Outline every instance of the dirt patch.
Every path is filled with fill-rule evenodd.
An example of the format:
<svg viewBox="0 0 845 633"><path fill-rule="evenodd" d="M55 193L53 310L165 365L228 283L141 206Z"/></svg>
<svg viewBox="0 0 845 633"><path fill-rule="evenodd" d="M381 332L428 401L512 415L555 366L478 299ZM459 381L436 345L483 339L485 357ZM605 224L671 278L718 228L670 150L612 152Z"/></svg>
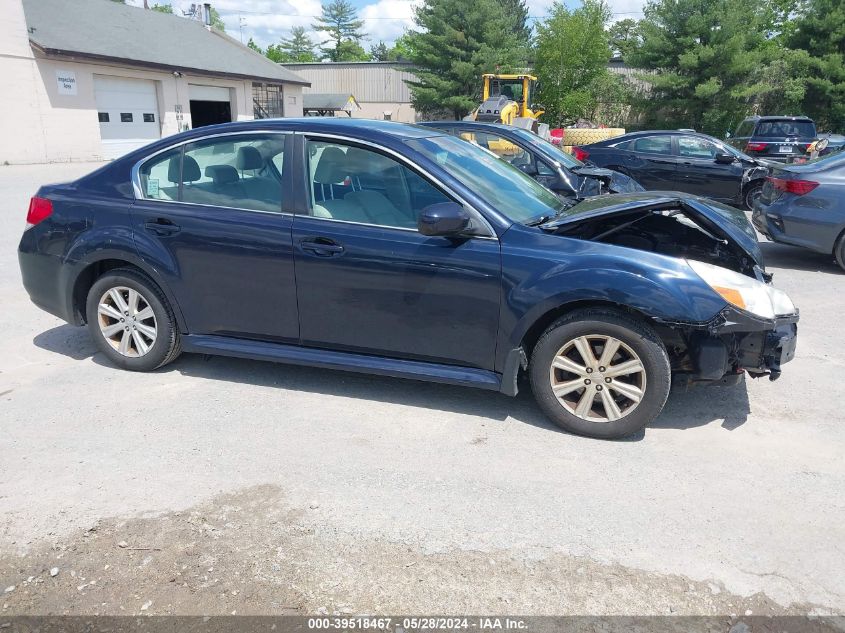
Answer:
<svg viewBox="0 0 845 633"><path fill-rule="evenodd" d="M811 605L780 606L763 594L743 597L728 593L717 583L696 582L681 576L661 575L552 552L513 551L425 553L420 545L366 540L353 534L322 527L308 515L318 507L291 508L276 487L262 486L218 497L188 510L151 517L104 520L67 539L37 548L22 556L0 557L1 614L104 615L155 614L215 615L337 613L494 613L611 615L615 614L776 615L806 614L816 609Z"/></svg>

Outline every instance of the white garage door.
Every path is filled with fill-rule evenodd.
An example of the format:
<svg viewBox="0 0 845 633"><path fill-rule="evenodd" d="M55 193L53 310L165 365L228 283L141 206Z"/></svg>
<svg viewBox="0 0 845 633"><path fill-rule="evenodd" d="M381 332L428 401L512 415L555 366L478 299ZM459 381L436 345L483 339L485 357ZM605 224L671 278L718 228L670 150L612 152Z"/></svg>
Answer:
<svg viewBox="0 0 845 633"><path fill-rule="evenodd" d="M104 156L108 158L115 158L160 138L160 126L155 84L153 81L118 77L94 75L95 97L99 120Z"/></svg>

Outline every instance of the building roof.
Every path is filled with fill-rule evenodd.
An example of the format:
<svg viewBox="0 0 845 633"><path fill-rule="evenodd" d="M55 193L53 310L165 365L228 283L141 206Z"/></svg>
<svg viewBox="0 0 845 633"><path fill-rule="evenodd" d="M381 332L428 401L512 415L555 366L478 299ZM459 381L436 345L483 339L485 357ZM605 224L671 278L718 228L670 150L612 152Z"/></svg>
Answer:
<svg viewBox="0 0 845 633"><path fill-rule="evenodd" d="M310 93L303 95L303 110L338 111L350 111L354 105L360 110L360 106L354 96L346 93L330 94L320 94Z"/></svg>
<svg viewBox="0 0 845 633"><path fill-rule="evenodd" d="M37 49L48 55L71 56L177 71L299 84L309 86L309 82L215 29L209 30L199 21L139 8L108 0L23 0L30 42Z"/></svg>

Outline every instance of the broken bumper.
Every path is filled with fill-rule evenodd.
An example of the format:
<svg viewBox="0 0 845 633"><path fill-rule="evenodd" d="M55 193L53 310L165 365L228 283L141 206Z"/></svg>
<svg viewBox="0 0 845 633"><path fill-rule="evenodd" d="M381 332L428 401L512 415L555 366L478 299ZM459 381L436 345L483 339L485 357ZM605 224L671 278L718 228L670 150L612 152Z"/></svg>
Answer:
<svg viewBox="0 0 845 633"><path fill-rule="evenodd" d="M768 320L731 308L726 308L712 321L705 326L689 331L689 359L691 363L689 370L677 376L678 386L706 383L713 384L734 384L740 381L744 372L753 377L769 376L770 380L775 380L781 375L781 366L794 358L797 342L797 324L799 317L797 313Z"/></svg>

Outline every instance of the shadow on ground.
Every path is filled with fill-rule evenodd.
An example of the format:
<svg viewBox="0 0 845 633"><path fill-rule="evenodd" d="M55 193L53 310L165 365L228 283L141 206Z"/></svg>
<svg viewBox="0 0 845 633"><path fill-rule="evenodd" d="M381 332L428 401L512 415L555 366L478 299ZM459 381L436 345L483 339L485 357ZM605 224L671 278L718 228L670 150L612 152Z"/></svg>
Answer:
<svg viewBox="0 0 845 633"><path fill-rule="evenodd" d="M157 371L164 373L177 371L183 375L201 379L268 387L395 404L479 416L501 421L509 418L547 430L558 431L557 427L550 423L535 404L527 380L521 380L519 396L512 398L488 391L356 373L215 356L185 354L172 364ZM685 430L720 421L723 428L731 431L747 421L750 409L746 388L743 384L737 387L699 387L684 393L672 393L662 413L648 428ZM92 358L96 364L112 367L90 341L88 329L65 324L41 333L32 340L37 347L78 360ZM645 436L642 431L630 437L627 441L639 441Z"/></svg>
<svg viewBox="0 0 845 633"><path fill-rule="evenodd" d="M823 254L798 247L761 240L760 245L763 255L763 260L767 268L779 268L804 271L828 273L841 276L845 273L837 264L833 256L829 254Z"/></svg>

